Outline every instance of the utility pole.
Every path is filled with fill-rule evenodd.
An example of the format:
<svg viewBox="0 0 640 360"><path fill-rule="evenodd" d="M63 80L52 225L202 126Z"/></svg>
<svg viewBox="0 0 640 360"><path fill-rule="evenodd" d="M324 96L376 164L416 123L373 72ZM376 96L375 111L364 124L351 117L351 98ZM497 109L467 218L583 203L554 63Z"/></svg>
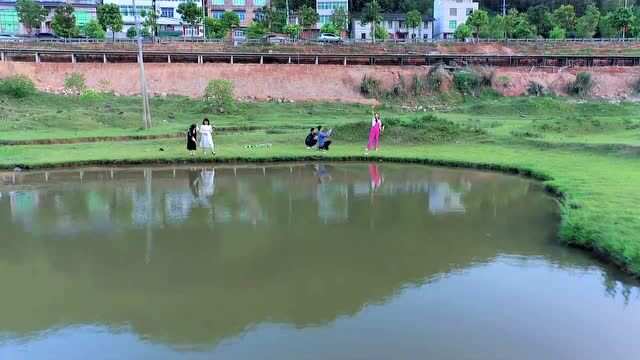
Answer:
<svg viewBox="0 0 640 360"><path fill-rule="evenodd" d="M627 27L625 26L623 26L622 33L622 37L623 41L625 39L626 31ZM628 1L629 0L625 0L624 4L624 8L627 9Z"/></svg>
<svg viewBox="0 0 640 360"><path fill-rule="evenodd" d="M290 24L289 23L289 1L287 0L285 0L286 12L286 25Z"/></svg>
<svg viewBox="0 0 640 360"><path fill-rule="evenodd" d="M140 65L141 85L142 96L143 102L143 128L147 129L151 128L151 117L146 84L146 80L144 68L142 45L142 35L141 28L136 5L134 0L132 0L133 9L134 13L134 18L136 29L138 48L138 61Z"/></svg>
<svg viewBox="0 0 640 360"><path fill-rule="evenodd" d="M155 23L151 31L152 31L152 36L155 41L157 34L157 22L158 20L157 15L156 0L152 0L152 11L151 9L153 16L152 14Z"/></svg>
<svg viewBox="0 0 640 360"><path fill-rule="evenodd" d="M208 13L207 4L207 0L202 0L202 24L203 28L202 30L203 34L203 38L207 39L206 38L206 23L205 19L206 19Z"/></svg>

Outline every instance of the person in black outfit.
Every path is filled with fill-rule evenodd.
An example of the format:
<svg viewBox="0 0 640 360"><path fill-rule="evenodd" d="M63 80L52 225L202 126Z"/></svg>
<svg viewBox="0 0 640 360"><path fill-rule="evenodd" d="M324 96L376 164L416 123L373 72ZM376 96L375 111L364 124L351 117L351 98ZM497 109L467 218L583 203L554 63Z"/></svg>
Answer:
<svg viewBox="0 0 640 360"><path fill-rule="evenodd" d="M192 124L188 130L187 135L187 150L189 150L191 156L195 156L195 152L197 148L196 142L197 132L197 128L195 124Z"/></svg>
<svg viewBox="0 0 640 360"><path fill-rule="evenodd" d="M305 140L305 143L307 147L307 149L311 149L312 147L316 145L317 141L316 130L315 128L311 128L310 131Z"/></svg>

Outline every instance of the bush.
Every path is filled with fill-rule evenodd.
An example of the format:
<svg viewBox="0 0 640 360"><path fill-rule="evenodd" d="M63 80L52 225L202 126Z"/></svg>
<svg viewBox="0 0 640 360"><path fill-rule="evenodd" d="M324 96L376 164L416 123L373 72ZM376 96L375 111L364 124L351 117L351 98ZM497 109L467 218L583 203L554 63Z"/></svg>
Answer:
<svg viewBox="0 0 640 360"><path fill-rule="evenodd" d="M391 98L396 98L405 99L408 95L407 85L404 76L400 75L399 77L399 81L395 84L394 85L390 92L386 93L386 97Z"/></svg>
<svg viewBox="0 0 640 360"><path fill-rule="evenodd" d="M574 96L583 97L589 95L593 89L597 85L591 73L585 72L579 72L576 76L576 80L567 84L567 93Z"/></svg>
<svg viewBox="0 0 640 360"><path fill-rule="evenodd" d="M562 40L566 38L566 30L563 28L556 26L550 31L549 36L550 39Z"/></svg>
<svg viewBox="0 0 640 360"><path fill-rule="evenodd" d="M637 79L636 80L634 86L634 91L639 94L640 94L640 78L639 78Z"/></svg>
<svg viewBox="0 0 640 360"><path fill-rule="evenodd" d="M415 97L424 93L426 89L425 83L420 79L420 75L418 74L413 74L412 81L412 92Z"/></svg>
<svg viewBox="0 0 640 360"><path fill-rule="evenodd" d="M503 75L498 78L498 80L501 86L505 88L509 87L511 83L511 80L509 76Z"/></svg>
<svg viewBox="0 0 640 360"><path fill-rule="evenodd" d="M466 95L474 95L476 90L479 86L478 80L476 76L470 72L460 70L462 71L454 71L453 76L454 83L457 89L462 93Z"/></svg>
<svg viewBox="0 0 640 360"><path fill-rule="evenodd" d="M429 90L438 92L443 91L443 88L448 81L450 81L450 75L446 69L441 65L437 65L439 66L432 67L428 73L426 82Z"/></svg>
<svg viewBox="0 0 640 360"><path fill-rule="evenodd" d="M97 39L104 39L106 34L105 31L97 20L92 20L83 26L82 30L86 36L90 38Z"/></svg>
<svg viewBox="0 0 640 360"><path fill-rule="evenodd" d="M36 93L36 87L34 82L30 78L25 75L16 75L0 80L0 93L14 97L19 98L23 98Z"/></svg>
<svg viewBox="0 0 640 360"><path fill-rule="evenodd" d="M79 99L83 102L89 103L93 103L98 101L102 99L102 94L94 90L90 89L84 89L81 94Z"/></svg>
<svg viewBox="0 0 640 360"><path fill-rule="evenodd" d="M128 38L132 39L136 37L136 33L137 33L135 26L133 26L129 28L126 33L127 38ZM143 36L151 36L151 34L147 27L143 27L141 30L142 37Z"/></svg>
<svg viewBox="0 0 640 360"><path fill-rule="evenodd" d="M368 96L374 96L378 94L381 83L382 82L378 79L370 76L364 75L360 85L360 91L363 95Z"/></svg>
<svg viewBox="0 0 640 360"><path fill-rule="evenodd" d="M86 87L86 78L84 74L79 72L73 72L68 74L65 80L65 84L64 85L66 89L80 91L84 90Z"/></svg>
<svg viewBox="0 0 640 360"><path fill-rule="evenodd" d="M218 79L210 81L205 91L204 100L209 103L209 107L214 109L221 113L230 111L233 107L234 103L234 92L235 86L232 81Z"/></svg>
<svg viewBox="0 0 640 360"><path fill-rule="evenodd" d="M527 93L528 95L537 96L544 96L546 93L546 89L544 85L534 81L530 81L527 88Z"/></svg>

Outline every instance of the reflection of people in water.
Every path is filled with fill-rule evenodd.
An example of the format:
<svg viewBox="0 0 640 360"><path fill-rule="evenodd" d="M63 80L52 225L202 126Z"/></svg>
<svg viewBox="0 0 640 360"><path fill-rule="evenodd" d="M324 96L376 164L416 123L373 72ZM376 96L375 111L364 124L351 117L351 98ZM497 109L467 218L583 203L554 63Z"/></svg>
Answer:
<svg viewBox="0 0 640 360"><path fill-rule="evenodd" d="M327 172L325 168L324 164L316 164L318 165L314 165L315 174L318 179L318 182L321 183L332 180L331 174Z"/></svg>
<svg viewBox="0 0 640 360"><path fill-rule="evenodd" d="M369 167L369 172L371 180L371 186L374 193L380 186L384 180L384 178L380 176L379 167L379 166L380 165L371 163L367 166Z"/></svg>
<svg viewBox="0 0 640 360"><path fill-rule="evenodd" d="M206 198L207 197L214 195L215 189L215 169L210 170L204 170L201 172L202 190L202 196Z"/></svg>
<svg viewBox="0 0 640 360"><path fill-rule="evenodd" d="M189 184L192 194L196 199L199 198L199 178L200 172L193 168L188 172L189 178Z"/></svg>

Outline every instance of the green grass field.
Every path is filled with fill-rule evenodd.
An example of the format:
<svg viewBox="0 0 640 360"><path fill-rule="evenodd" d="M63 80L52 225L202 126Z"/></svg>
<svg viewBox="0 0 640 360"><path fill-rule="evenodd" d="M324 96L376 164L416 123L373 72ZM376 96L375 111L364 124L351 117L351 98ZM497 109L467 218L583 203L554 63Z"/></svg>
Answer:
<svg viewBox="0 0 640 360"><path fill-rule="evenodd" d="M598 101L581 102L552 97L538 98L508 98L491 96L478 99L452 101L444 110L427 113L445 119L417 129L412 119L423 116L423 112L411 113L389 105L380 109L384 121L395 124L383 134L381 152L370 156L384 160L409 161L514 171L535 175L563 195L561 236L565 241L604 253L623 268L638 275L640 269L640 106L632 103L614 104ZM179 97L157 98L152 101L155 127L151 130L139 130L140 99L136 98L118 98L107 95L97 101L86 103L77 98L40 94L23 100L0 99L0 140L22 140L174 133L208 116L218 128L236 126L261 126L261 130L217 134L214 138L219 151L215 157L198 155L195 159L187 156L184 139L77 143L73 144L0 146L0 167L44 167L62 164L79 166L98 163L217 161L261 161L307 159L362 159L367 133L354 123L369 121L370 107L350 104L243 103L230 115L210 114L201 101ZM333 149L327 153L304 149L303 140L309 127L318 124L336 128ZM271 143L271 148L245 148L246 144ZM399 140L391 136L406 137Z"/></svg>

